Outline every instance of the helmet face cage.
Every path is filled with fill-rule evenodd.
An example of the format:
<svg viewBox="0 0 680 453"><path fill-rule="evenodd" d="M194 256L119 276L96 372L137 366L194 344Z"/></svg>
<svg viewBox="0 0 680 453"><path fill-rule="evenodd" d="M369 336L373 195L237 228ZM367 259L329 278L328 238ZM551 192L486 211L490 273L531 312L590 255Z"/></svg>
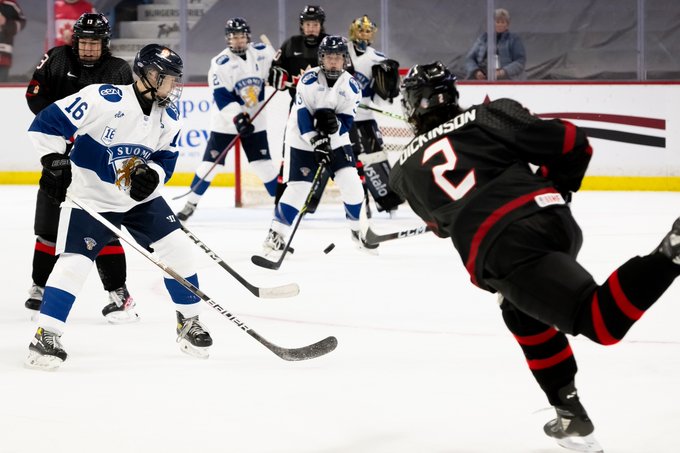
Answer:
<svg viewBox="0 0 680 453"><path fill-rule="evenodd" d="M369 16L365 15L354 20L351 24L349 30L349 36L354 45L361 50L365 50L373 41L374 36L377 30L376 24L370 20Z"/></svg>
<svg viewBox="0 0 680 453"><path fill-rule="evenodd" d="M458 91L455 85L456 78L441 61L437 61L431 64L417 65L410 69L403 81L401 86L402 102L402 107L405 115L416 129L417 133L422 123L421 117L450 107L458 107Z"/></svg>
<svg viewBox="0 0 680 453"><path fill-rule="evenodd" d="M181 58L177 53L166 47L156 44L150 44L141 49L137 54L133 66L133 71L143 82L147 89L151 91L154 99L160 107L164 107L175 103L181 96L183 88L182 80L183 70L183 63ZM167 76L174 77L173 85L164 96L159 95L158 91L163 85Z"/></svg>
<svg viewBox="0 0 680 453"><path fill-rule="evenodd" d="M348 45L347 41L344 37L331 35L324 37L319 46L318 57L319 65L323 71L327 79L334 80L338 78L347 68L349 65L350 58L348 50ZM343 55L343 64L342 69L336 69L326 68L324 62L324 56L331 54Z"/></svg>
<svg viewBox="0 0 680 453"><path fill-rule="evenodd" d="M79 60L81 64L88 66L94 65L103 57L109 53L109 48L111 33L111 29L108 20L103 14L95 13L84 13L78 19L73 26L72 45L73 52ZM91 39L99 39L101 42L101 55L97 61L86 61L80 60L79 43L82 38Z"/></svg>
<svg viewBox="0 0 680 453"><path fill-rule="evenodd" d="M229 49L236 55L244 55L247 49L247 45L251 42L251 30L245 19L241 17L236 17L228 20L225 27L225 33ZM246 44L243 48L233 46L232 38L237 34L245 34L247 40Z"/></svg>

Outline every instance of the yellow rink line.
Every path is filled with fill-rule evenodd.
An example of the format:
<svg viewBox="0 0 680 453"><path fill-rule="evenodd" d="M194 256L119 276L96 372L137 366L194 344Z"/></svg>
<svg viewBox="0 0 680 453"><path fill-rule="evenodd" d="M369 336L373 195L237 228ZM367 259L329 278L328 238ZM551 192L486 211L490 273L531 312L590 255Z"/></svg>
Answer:
<svg viewBox="0 0 680 453"><path fill-rule="evenodd" d="M582 190L640 191L680 191L680 177L671 176L665 177L602 176L588 176L583 180ZM0 184L30 185L37 184L40 176L40 172L0 172ZM175 173L167 185L189 187L193 179L194 173ZM212 183L213 186L234 187L234 173L221 173L216 176Z"/></svg>

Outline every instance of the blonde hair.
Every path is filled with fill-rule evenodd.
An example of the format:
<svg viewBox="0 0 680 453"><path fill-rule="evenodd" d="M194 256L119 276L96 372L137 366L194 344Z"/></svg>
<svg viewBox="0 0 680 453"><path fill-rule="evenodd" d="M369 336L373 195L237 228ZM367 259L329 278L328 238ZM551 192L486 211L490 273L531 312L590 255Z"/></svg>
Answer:
<svg viewBox="0 0 680 453"><path fill-rule="evenodd" d="M497 20L502 18L506 20L509 24L510 20L510 16L509 12L505 9L501 8L495 10L494 15L494 19Z"/></svg>

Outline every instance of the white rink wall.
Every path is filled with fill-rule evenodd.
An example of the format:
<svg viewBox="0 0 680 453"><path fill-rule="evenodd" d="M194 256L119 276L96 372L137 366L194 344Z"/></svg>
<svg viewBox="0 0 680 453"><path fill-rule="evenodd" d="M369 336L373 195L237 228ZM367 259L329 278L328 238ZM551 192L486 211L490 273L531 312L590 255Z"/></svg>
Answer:
<svg viewBox="0 0 680 453"><path fill-rule="evenodd" d="M461 105L466 106L508 96L524 104L535 114L559 116L594 131L591 140L594 151L594 157L589 170L588 176L639 177L680 177L680 111L676 108L680 103L679 83L540 83L460 84ZM0 173L35 171L39 170L39 164L26 133L33 116L25 103L23 87L2 87L0 91L0 103L6 113L0 126L5 147L0 156ZM212 98L208 86L186 86L179 105L184 122L181 141L181 153L177 168L178 173L192 173L203 154L209 133ZM275 157L280 155L281 144L290 98L286 92L277 94L266 108L271 153ZM228 160L226 171L233 172L233 159ZM399 112L399 104L395 102L390 109Z"/></svg>

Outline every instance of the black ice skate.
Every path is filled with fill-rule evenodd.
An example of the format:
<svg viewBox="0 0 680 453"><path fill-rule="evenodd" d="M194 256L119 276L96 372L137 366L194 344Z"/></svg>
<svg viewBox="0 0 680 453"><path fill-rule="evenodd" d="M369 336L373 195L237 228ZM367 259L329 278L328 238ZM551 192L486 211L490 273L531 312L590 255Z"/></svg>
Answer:
<svg viewBox="0 0 680 453"><path fill-rule="evenodd" d="M134 308L136 304L130 295L125 285L116 290L109 292L109 303L101 310L107 321L113 324L123 324L138 321L139 317Z"/></svg>
<svg viewBox="0 0 680 453"><path fill-rule="evenodd" d="M178 335L177 340L182 351L195 357L202 358L208 358L209 354L208 349L213 343L212 339L209 333L200 322L197 316L186 318L177 310L177 326L176 330Z"/></svg>
<svg viewBox="0 0 680 453"><path fill-rule="evenodd" d="M351 236L352 240L357 246L360 250L364 250L368 253L376 255L378 254L378 250L379 244L371 244L366 241L366 235L362 234L357 230L351 230Z"/></svg>
<svg viewBox="0 0 680 453"><path fill-rule="evenodd" d="M29 345L29 354L25 362L26 367L47 370L53 370L59 367L66 359L67 355L60 342L60 335L43 329L39 326L34 337Z"/></svg>
<svg viewBox="0 0 680 453"><path fill-rule="evenodd" d="M44 287L39 286L36 284L34 282L29 290L29 298L25 302L25 307L30 310L36 312L32 314L32 320L36 320L37 316L37 312L39 312L41 305L44 291Z"/></svg>
<svg viewBox="0 0 680 453"><path fill-rule="evenodd" d="M197 204L195 203L187 202L182 210L177 214L177 218L181 221L186 221L189 217L193 215L194 211L196 210Z"/></svg>
<svg viewBox="0 0 680 453"><path fill-rule="evenodd" d="M677 218L673 224L671 229L664 238L656 251L668 257L676 264L680 265L680 218Z"/></svg>
<svg viewBox="0 0 680 453"><path fill-rule="evenodd" d="M570 384L559 391L560 398L564 404L555 406L557 417L545 424L544 431L547 435L555 439L560 446L573 451L597 453L602 453L603 449L593 435L594 430L594 426L587 414L585 409L580 402L577 392L573 384Z"/></svg>

